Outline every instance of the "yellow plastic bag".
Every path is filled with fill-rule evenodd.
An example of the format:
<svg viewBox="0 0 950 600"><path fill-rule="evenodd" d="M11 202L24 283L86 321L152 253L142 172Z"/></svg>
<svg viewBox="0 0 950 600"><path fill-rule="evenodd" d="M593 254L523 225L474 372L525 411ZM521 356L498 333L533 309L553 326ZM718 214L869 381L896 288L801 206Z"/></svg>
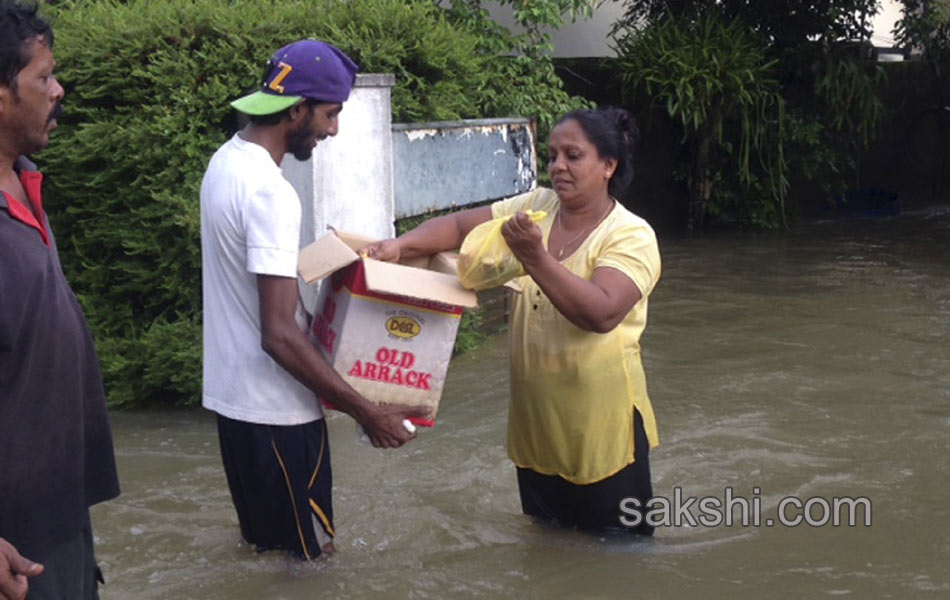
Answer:
<svg viewBox="0 0 950 600"><path fill-rule="evenodd" d="M482 290L500 286L512 279L525 274L522 265L512 253L501 232L502 225L512 216L507 216L488 221L473 228L463 241L457 263L458 276L463 287L475 290ZM533 222L538 223L546 217L546 212L527 210L526 213Z"/></svg>

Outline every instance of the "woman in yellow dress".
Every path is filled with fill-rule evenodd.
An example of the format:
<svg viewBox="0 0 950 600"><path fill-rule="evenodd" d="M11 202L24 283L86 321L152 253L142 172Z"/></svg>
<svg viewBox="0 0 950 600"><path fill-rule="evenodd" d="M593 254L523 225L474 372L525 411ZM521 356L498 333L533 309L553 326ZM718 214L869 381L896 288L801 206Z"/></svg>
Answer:
<svg viewBox="0 0 950 600"><path fill-rule="evenodd" d="M564 116L550 133L548 170L553 189L543 188L480 207L431 219L401 237L372 244L366 250L371 258L392 261L457 248L470 230L489 219L513 215L501 230L508 245L527 273L519 281L523 290L514 303L510 334L511 386L508 433L508 454L516 465L523 512L568 526L598 530L624 527L636 533L651 534L653 530L637 507L645 508L652 494L648 457L650 448L658 444L656 422L648 395L640 354L639 338L646 324L648 298L660 275L660 259L655 233L646 221L627 210L616 200L633 180L632 155L637 132L631 116L620 108L574 111ZM535 224L525 213L528 209L546 211L545 219Z"/></svg>

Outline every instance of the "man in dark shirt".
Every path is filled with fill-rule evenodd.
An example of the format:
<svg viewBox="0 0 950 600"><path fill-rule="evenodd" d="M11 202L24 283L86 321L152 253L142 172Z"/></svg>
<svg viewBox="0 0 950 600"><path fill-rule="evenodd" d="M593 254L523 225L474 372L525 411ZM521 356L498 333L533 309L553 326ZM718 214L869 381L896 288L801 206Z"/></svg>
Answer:
<svg viewBox="0 0 950 600"><path fill-rule="evenodd" d="M86 600L98 598L98 571L94 558L89 506L119 495L119 488L101 377L91 335L81 310L63 274L52 233L42 206L41 176L23 156L47 147L64 92L53 75L52 30L37 16L35 7L24 7L10 0L0 0L0 600L29 599Z"/></svg>

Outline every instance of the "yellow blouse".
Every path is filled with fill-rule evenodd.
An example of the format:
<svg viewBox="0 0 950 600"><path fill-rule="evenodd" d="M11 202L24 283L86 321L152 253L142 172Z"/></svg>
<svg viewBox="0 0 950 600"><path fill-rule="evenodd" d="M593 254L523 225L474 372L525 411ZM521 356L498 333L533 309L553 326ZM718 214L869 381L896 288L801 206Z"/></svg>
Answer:
<svg viewBox="0 0 950 600"><path fill-rule="evenodd" d="M637 286L643 295L619 325L605 335L581 330L562 316L528 275L515 280L524 290L515 300L510 335L511 373L511 395L508 432L508 452L514 464L545 474L556 474L576 484L591 484L614 474L635 460L633 435L634 409L640 412L650 447L658 446L659 441L654 413L648 396L638 340L646 324L648 299L661 273L660 258L655 234L647 222L617 203L609 214L589 235L579 248L560 262L573 273L589 281L595 269L609 266L627 275ZM539 223L545 247L560 204L555 192L542 188L492 204L492 213L495 218L530 209L547 211L547 217Z"/></svg>

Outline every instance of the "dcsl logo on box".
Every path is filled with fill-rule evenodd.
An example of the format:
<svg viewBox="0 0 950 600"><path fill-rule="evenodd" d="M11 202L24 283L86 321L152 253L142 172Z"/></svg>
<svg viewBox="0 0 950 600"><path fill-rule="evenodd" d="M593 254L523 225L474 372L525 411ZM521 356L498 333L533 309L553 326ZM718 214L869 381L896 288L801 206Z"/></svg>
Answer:
<svg viewBox="0 0 950 600"><path fill-rule="evenodd" d="M421 331L421 327L420 323L411 317L404 316L390 317L386 322L386 329L389 334L406 339L416 337Z"/></svg>

